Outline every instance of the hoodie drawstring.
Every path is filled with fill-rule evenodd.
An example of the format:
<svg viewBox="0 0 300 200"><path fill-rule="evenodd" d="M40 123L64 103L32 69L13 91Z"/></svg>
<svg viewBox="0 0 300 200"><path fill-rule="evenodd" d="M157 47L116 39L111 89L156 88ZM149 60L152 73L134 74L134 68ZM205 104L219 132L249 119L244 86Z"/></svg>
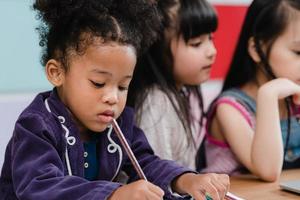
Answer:
<svg viewBox="0 0 300 200"><path fill-rule="evenodd" d="M76 142L76 138L72 136L69 136L69 132L68 128L64 125L65 121L65 118L62 116L58 116L59 121L61 124L61 125L65 132L65 136L67 143L65 151L65 156L66 162L68 173L71 177L72 175L72 171L70 162L68 153L68 149L67 147L68 145L73 146ZM50 112L51 114L51 110L48 103L48 102L47 98L45 101L45 105L49 113Z"/></svg>
<svg viewBox="0 0 300 200"><path fill-rule="evenodd" d="M65 122L65 118L62 116L58 116L59 121L62 127L65 132L65 136L67 143L65 151L65 156L68 173L71 177L72 175L72 171L70 162L69 158L68 149L68 145L72 146L76 143L76 139L74 136L70 136L70 133L68 129L64 124ZM113 129L112 125L109 125L109 129L107 133L107 137L110 143L107 148L107 151L112 154L118 151L119 155L119 162L118 167L112 179L110 180L112 181L115 179L118 174L121 167L122 159L123 159L123 155L121 147L117 144L115 143L111 137L112 129ZM51 110L48 101L48 99L46 99L45 102L45 106L49 113L51 113Z"/></svg>

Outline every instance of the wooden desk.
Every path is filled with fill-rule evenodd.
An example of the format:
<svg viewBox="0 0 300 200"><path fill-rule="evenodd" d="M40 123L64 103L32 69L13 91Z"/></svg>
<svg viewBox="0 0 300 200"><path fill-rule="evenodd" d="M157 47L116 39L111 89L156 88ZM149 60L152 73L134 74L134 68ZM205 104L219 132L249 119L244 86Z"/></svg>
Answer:
<svg viewBox="0 0 300 200"><path fill-rule="evenodd" d="M254 177L250 175L244 175L236 177L230 177L231 183L230 192L238 196L247 200L300 200L300 195L295 194L281 190L279 186L280 181L294 180L296 179L300 180L300 168L295 170L287 170L283 171L279 181L273 183L265 182L261 181Z"/></svg>

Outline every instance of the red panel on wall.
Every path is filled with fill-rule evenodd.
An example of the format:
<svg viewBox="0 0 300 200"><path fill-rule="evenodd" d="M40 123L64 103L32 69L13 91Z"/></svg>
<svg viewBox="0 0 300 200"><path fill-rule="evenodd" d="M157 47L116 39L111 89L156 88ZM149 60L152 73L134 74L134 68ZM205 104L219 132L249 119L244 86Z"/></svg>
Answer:
<svg viewBox="0 0 300 200"><path fill-rule="evenodd" d="M221 5L214 5L217 11L219 19L219 24L218 29L214 35L214 39L217 50L218 51L216 61L212 68L211 77L213 79L223 79L227 71L230 64L233 52L237 41L247 8L247 6Z"/></svg>

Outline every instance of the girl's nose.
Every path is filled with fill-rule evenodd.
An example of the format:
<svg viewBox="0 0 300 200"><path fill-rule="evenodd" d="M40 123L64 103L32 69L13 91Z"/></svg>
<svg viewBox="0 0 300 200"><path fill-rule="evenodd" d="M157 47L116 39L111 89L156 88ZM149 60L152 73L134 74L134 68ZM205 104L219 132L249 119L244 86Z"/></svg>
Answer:
<svg viewBox="0 0 300 200"><path fill-rule="evenodd" d="M116 89L112 89L108 91L103 95L103 102L106 103L110 104L111 105L117 104L119 100L118 97L118 91Z"/></svg>
<svg viewBox="0 0 300 200"><path fill-rule="evenodd" d="M209 59L215 59L217 52L217 51L213 42L210 42L210 43L207 50L207 54L206 54Z"/></svg>

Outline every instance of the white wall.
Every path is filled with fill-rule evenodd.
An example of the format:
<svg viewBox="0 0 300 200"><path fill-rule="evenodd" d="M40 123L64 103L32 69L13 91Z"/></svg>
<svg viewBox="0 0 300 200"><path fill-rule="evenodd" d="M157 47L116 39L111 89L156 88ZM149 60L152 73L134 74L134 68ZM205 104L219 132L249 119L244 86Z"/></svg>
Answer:
<svg viewBox="0 0 300 200"><path fill-rule="evenodd" d="M31 9L32 1L34 0L0 0L0 44L0 94L7 93L20 93L35 91L39 91L49 87L50 85L45 77L44 70L40 63L41 48L39 46L39 35L35 29L39 24L35 17L36 13Z"/></svg>

